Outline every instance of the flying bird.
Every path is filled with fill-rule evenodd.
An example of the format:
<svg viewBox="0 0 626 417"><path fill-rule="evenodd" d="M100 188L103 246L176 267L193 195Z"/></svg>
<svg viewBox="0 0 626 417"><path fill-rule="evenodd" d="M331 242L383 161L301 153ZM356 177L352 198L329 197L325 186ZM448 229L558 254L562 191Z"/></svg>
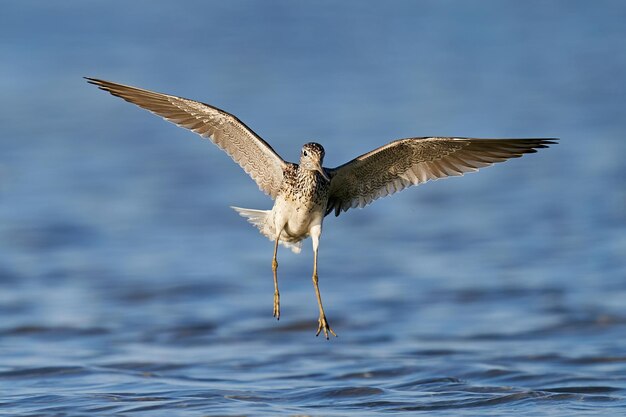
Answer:
<svg viewBox="0 0 626 417"><path fill-rule="evenodd" d="M352 208L362 208L380 198L428 181L451 176L459 176L508 159L518 157L557 142L556 138L504 139L488 139L453 137L419 137L396 140L362 155L338 167L328 168L323 166L325 151L321 144L311 142L303 145L298 163L287 162L264 140L235 116L214 106L193 100L93 78L86 78L89 83L210 140L225 152L249 174L263 192L275 200L271 210L258 210L232 207L274 243L272 266L274 285L273 316L280 319L280 299L277 274L278 265L277 258L278 245L282 244L296 253L300 252L302 241L311 236L314 256L312 279L319 309L317 336L321 331L328 340L329 334L336 335L326 318L319 289L317 268L319 244L324 217L332 212L336 216Z"/></svg>

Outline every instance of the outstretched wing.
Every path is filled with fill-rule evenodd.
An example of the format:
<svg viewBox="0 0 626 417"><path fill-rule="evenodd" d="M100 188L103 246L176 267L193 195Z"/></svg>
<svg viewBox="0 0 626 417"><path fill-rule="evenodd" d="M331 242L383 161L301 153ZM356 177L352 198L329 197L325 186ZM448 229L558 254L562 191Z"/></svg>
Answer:
<svg viewBox="0 0 626 417"><path fill-rule="evenodd" d="M489 139L433 137L397 140L356 158L350 162L328 171L331 177L330 196L326 214L334 210L336 216L351 208L364 207L377 199L402 190L407 187L420 184L430 180L460 175L512 158L519 157L526 153L536 152L537 148L546 148L550 144L555 144L558 139Z"/></svg>
<svg viewBox="0 0 626 417"><path fill-rule="evenodd" d="M235 116L215 107L200 102L92 78L86 78L88 82L97 86L101 89L149 111L181 127L189 129L210 140L223 150L249 174L256 182L262 191L275 198L280 188L283 178L283 169L286 163L272 148L271 146L256 134Z"/></svg>

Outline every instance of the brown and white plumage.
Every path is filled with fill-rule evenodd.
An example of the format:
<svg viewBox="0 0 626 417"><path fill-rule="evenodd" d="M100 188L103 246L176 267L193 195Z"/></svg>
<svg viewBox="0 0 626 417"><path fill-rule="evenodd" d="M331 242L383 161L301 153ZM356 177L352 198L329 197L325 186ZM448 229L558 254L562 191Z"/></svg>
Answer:
<svg viewBox="0 0 626 417"><path fill-rule="evenodd" d="M555 139L486 139L439 137L424 137L397 140L358 157L347 163L329 171L331 178L331 188L327 214L334 211L337 216L343 211L357 207L362 208L379 198L387 196L411 186L420 184L427 181L452 176L459 176L510 158L515 158L555 143Z"/></svg>
<svg viewBox="0 0 626 417"><path fill-rule="evenodd" d="M363 207L377 199L394 193L407 187L435 179L459 175L511 158L518 157L555 143L557 139L484 139L437 137L403 139L392 142L333 169L323 168L324 148L316 143L308 143L303 146L298 164L285 162L269 145L235 116L208 104L88 77L89 82L110 93L209 139L231 156L275 202L271 210L235 209L266 236L274 241L274 253L272 264L274 279L274 317L280 318L280 303L277 278L277 250L280 242L298 253L301 240L311 236L314 256L313 279L319 310L317 335L322 331L328 340L328 334L334 334L326 319L318 286L317 263L318 249L324 217L333 211L337 215L350 208Z"/></svg>
<svg viewBox="0 0 626 417"><path fill-rule="evenodd" d="M286 163L273 149L270 145L249 128L235 116L222 110L207 104L175 96L164 94L93 78L86 78L88 82L97 86L101 89L149 111L179 126L193 131L203 137L209 139L228 154L237 163L254 179L262 191L274 198L278 192L283 180L283 173Z"/></svg>

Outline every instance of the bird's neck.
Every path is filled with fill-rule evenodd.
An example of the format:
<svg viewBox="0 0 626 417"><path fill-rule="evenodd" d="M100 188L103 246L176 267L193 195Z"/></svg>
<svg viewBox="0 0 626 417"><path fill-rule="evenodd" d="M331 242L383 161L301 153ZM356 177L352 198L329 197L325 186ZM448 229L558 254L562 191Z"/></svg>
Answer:
<svg viewBox="0 0 626 417"><path fill-rule="evenodd" d="M326 182L328 181L316 170L313 170L305 168L301 166L299 166L298 171L298 178L305 181Z"/></svg>

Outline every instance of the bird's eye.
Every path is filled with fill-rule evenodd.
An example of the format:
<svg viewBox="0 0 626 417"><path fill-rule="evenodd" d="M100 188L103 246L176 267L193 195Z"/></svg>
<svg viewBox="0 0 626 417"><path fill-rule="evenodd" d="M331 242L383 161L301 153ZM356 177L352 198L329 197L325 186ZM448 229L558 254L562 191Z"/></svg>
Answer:
<svg viewBox="0 0 626 417"><path fill-rule="evenodd" d="M308 156L307 151L303 151L303 155L306 156Z"/></svg>

